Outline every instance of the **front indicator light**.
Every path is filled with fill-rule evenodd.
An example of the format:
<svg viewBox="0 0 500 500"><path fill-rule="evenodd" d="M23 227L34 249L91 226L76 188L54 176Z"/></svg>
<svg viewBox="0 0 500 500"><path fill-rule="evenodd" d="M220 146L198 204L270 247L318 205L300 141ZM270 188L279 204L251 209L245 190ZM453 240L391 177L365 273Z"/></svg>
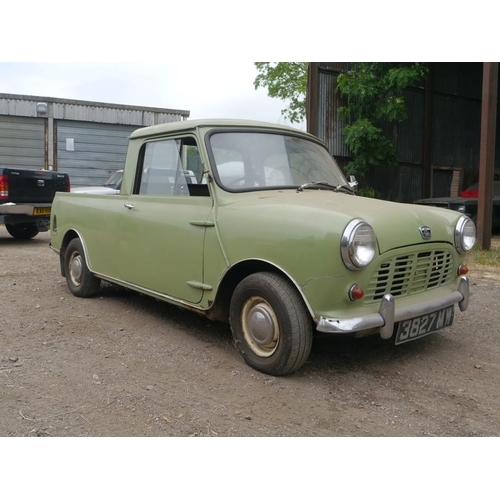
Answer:
<svg viewBox="0 0 500 500"><path fill-rule="evenodd" d="M364 295L364 291L363 290L359 285L355 284L350 288L349 293L349 299L352 301L358 300L362 299Z"/></svg>
<svg viewBox="0 0 500 500"><path fill-rule="evenodd" d="M468 267L466 265L462 264L459 264L457 272L458 276L462 276L467 274L469 271Z"/></svg>

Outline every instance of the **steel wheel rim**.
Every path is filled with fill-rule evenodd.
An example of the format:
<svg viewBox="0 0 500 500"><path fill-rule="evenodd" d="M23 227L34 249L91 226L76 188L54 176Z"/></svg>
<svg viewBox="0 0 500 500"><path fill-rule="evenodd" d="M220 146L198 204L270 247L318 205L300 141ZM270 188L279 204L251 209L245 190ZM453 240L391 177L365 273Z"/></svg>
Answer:
<svg viewBox="0 0 500 500"><path fill-rule="evenodd" d="M70 278L72 282L75 286L80 286L82 281L83 269L83 260L81 255L77 252L73 252L70 257L68 268L69 268L69 272Z"/></svg>
<svg viewBox="0 0 500 500"><path fill-rule="evenodd" d="M253 296L246 300L242 308L241 319L243 336L247 344L256 355L260 357L270 357L276 350L279 344L280 330L277 317L273 309L269 303L261 297Z"/></svg>

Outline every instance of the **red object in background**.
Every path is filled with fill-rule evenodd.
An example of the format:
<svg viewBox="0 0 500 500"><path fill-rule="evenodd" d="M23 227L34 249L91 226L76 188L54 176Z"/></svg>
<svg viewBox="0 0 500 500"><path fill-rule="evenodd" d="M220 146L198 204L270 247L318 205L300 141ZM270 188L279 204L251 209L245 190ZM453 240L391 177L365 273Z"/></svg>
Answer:
<svg viewBox="0 0 500 500"><path fill-rule="evenodd" d="M0 199L8 199L8 176L6 175L0 175Z"/></svg>
<svg viewBox="0 0 500 500"><path fill-rule="evenodd" d="M464 190L466 191L462 191L459 196L462 197L470 198L474 198L478 197L478 190Z"/></svg>

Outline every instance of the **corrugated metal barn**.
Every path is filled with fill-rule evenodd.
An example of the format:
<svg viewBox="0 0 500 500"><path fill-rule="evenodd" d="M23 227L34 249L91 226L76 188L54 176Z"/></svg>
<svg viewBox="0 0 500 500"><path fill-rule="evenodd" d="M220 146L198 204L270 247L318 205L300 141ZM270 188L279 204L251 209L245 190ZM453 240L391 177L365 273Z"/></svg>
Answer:
<svg viewBox="0 0 500 500"><path fill-rule="evenodd" d="M189 117L189 111L169 109L144 107L105 103L0 93L0 167L14 167L32 169L46 169L55 170L69 174L72 186L85 185L99 185L104 183L115 170L123 168L129 135L139 127L184 120Z"/></svg>
<svg viewBox="0 0 500 500"><path fill-rule="evenodd" d="M483 80L483 63L427 63L429 70L426 80L404 92L408 115L408 119L401 123L381 126L395 145L399 162L399 167L371 166L366 176L367 183L380 193L380 198L403 202L410 202L423 197L455 195L479 179ZM350 154L342 138L343 125L338 115L338 107L344 105L336 88L336 79L340 72L347 71L353 63L318 62L309 64L308 107L308 131L324 140L330 152L343 167L349 162ZM500 155L496 154L494 166L497 177L500 170ZM496 127L496 143L498 152L500 129Z"/></svg>

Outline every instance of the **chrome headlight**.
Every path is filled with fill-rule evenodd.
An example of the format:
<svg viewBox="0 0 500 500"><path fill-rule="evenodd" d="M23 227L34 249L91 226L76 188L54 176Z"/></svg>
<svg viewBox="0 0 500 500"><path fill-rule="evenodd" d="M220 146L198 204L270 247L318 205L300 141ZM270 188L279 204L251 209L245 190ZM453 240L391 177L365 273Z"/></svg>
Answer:
<svg viewBox="0 0 500 500"><path fill-rule="evenodd" d="M466 216L462 216L458 221L455 227L454 237L455 239L455 245L457 252L462 253L466 252L472 249L475 243L476 239L476 228L474 222L470 218Z"/></svg>
<svg viewBox="0 0 500 500"><path fill-rule="evenodd" d="M352 270L357 270L369 264L374 258L376 251L376 237L374 231L370 225L361 219L355 219L348 224L342 236L341 243L341 256L346 267Z"/></svg>

